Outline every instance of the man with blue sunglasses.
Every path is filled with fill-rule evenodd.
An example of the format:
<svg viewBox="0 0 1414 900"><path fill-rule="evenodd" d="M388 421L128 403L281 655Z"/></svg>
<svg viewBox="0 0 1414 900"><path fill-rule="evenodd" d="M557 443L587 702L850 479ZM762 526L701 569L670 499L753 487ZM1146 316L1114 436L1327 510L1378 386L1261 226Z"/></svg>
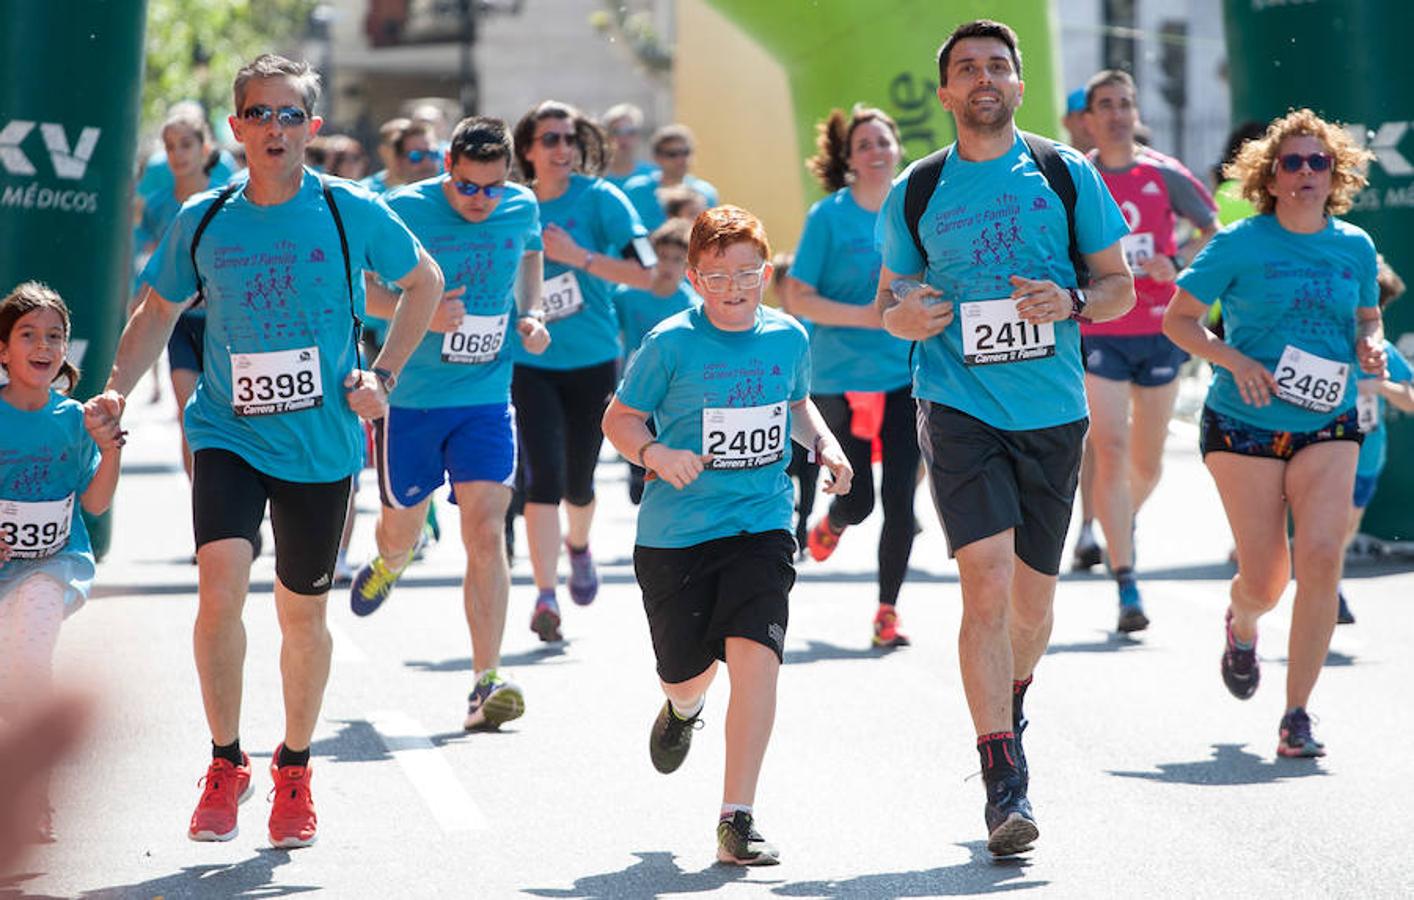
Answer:
<svg viewBox="0 0 1414 900"><path fill-rule="evenodd" d="M510 400L513 366L508 342L515 335L530 354L542 354L550 340L541 312L542 246L538 203L531 189L508 182L513 141L503 120L476 116L458 124L446 155L447 174L395 189L385 199L444 269L447 290L429 331L411 357L391 395L389 416L375 424L375 442L382 507L376 535L379 554L356 575L350 597L354 613L367 616L382 605L410 561L433 494L450 478L468 562L463 585L464 606L471 637L475 679L464 722L466 730L493 728L524 713L521 688L497 673L509 592L509 569L503 546L503 527L516 467L515 415ZM372 313L392 312L397 298L370 279L369 304Z"/></svg>

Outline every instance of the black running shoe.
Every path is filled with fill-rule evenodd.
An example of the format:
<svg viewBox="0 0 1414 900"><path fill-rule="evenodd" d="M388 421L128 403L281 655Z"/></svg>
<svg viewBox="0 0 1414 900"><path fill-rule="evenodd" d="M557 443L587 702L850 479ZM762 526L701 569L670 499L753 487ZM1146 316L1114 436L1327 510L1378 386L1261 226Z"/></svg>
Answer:
<svg viewBox="0 0 1414 900"><path fill-rule="evenodd" d="M1256 643L1255 636L1249 649L1238 648L1231 626L1232 616L1230 609L1226 617L1226 646L1221 663L1222 679L1232 695L1242 700L1249 699L1257 690L1260 679L1260 666L1255 649Z"/></svg>
<svg viewBox="0 0 1414 900"><path fill-rule="evenodd" d="M1102 550L1092 536L1087 540L1083 537L1074 545L1072 560L1072 572L1081 571L1087 571L1096 566L1100 565L1103 560Z"/></svg>
<svg viewBox="0 0 1414 900"><path fill-rule="evenodd" d="M987 800L984 813L988 834L988 850L995 856L1008 856L1030 851L1039 834L1032 810L1026 795L1026 788L1019 771L1013 769L986 784Z"/></svg>
<svg viewBox="0 0 1414 900"><path fill-rule="evenodd" d="M1354 624L1356 620L1342 591L1338 590L1338 611L1337 624Z"/></svg>
<svg viewBox="0 0 1414 900"><path fill-rule="evenodd" d="M1279 742L1277 751L1280 756L1295 758L1310 758L1324 756L1326 752L1323 743L1316 740L1311 732L1311 720L1304 708L1298 707L1286 713L1281 721L1279 731Z"/></svg>
<svg viewBox="0 0 1414 900"><path fill-rule="evenodd" d="M751 814L738 810L729 818L720 820L717 828L718 844L718 858L721 862L736 865L774 865L779 863L779 852L776 847L765 840L756 828Z"/></svg>
<svg viewBox="0 0 1414 900"><path fill-rule="evenodd" d="M680 767L690 749L693 731L702 727L699 714L687 719L680 718L672 709L670 701L666 700L650 732L650 756L655 769L664 774L672 773Z"/></svg>

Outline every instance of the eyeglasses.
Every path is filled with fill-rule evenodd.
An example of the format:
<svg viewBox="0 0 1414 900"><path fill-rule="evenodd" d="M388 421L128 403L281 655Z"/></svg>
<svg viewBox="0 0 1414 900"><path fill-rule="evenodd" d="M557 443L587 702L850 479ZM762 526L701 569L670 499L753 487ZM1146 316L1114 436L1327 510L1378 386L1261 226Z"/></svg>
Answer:
<svg viewBox="0 0 1414 900"><path fill-rule="evenodd" d="M1292 153L1281 156L1273 162L1273 172L1275 172L1278 165L1287 173L1298 173L1304 164L1309 166L1312 172L1323 172L1328 170L1333 162L1332 155L1325 153L1314 153L1306 155Z"/></svg>
<svg viewBox="0 0 1414 900"><path fill-rule="evenodd" d="M676 159L688 157L692 154L692 150L688 148L676 148L672 149L656 150L654 155L669 159Z"/></svg>
<svg viewBox="0 0 1414 900"><path fill-rule="evenodd" d="M766 263L754 269L742 271L733 274L717 273L705 273L695 269L704 290L710 293L722 293L730 290L733 285L739 290L751 290L761 286Z"/></svg>
<svg viewBox="0 0 1414 900"><path fill-rule="evenodd" d="M247 107L241 115L242 119L261 125L266 125L273 119L283 128L299 127L305 124L309 117L307 112L302 108L294 106L284 106L277 109L264 104L258 104Z"/></svg>
<svg viewBox="0 0 1414 900"><path fill-rule="evenodd" d="M404 156L412 164L419 164L425 160L431 158L435 158L435 150L414 149L405 152Z"/></svg>
<svg viewBox="0 0 1414 900"><path fill-rule="evenodd" d="M580 140L578 135L574 133L551 132L542 133L537 139L542 146L547 149L554 149L562 143L566 146L572 148L580 145Z"/></svg>
<svg viewBox="0 0 1414 900"><path fill-rule="evenodd" d="M452 183L457 192L464 196L471 197L475 196L479 193L483 193L488 200L494 200L502 196L507 187L503 181L485 185L458 179L452 179Z"/></svg>

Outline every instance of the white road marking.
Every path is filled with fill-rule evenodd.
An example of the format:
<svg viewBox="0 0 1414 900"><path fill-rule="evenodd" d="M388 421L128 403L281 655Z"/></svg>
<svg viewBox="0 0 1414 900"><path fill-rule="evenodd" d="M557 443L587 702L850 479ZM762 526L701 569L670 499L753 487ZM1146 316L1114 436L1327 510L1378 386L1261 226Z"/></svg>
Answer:
<svg viewBox="0 0 1414 900"><path fill-rule="evenodd" d="M380 711L369 716L369 720L385 746L402 768L406 776L423 799L444 832L450 833L486 830L489 826L488 821L467 792L442 754L424 735L424 730L415 720L403 713L395 711Z"/></svg>

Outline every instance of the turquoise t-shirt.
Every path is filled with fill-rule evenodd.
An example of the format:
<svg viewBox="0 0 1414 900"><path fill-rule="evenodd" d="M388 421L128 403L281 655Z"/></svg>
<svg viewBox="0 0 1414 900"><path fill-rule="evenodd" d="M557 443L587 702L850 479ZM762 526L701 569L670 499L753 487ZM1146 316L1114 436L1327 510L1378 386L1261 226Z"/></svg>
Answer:
<svg viewBox="0 0 1414 900"><path fill-rule="evenodd" d="M1384 423L1388 403L1382 395L1377 395L1378 414L1375 428L1365 433L1359 456L1357 474L1366 477L1377 476L1384 468L1387 458L1388 435ZM1392 342L1386 340L1385 347L1387 358L1388 380L1398 383L1408 383L1414 380L1414 370ZM1360 380L1374 378L1362 372L1357 375Z"/></svg>
<svg viewBox="0 0 1414 900"><path fill-rule="evenodd" d="M952 407L1003 430L1032 430L1076 422L1087 415L1077 321L1068 319L1054 324L1055 355L978 365L965 364L962 326L973 302L1010 298L1010 276L1050 280L1066 289L1078 283L1070 260L1066 211L1018 134L1011 149L999 159L973 163L950 151L939 184L920 219L919 232L928 254L926 270L906 224L903 206L909 167L896 180L880 212L876 237L885 267L904 276L924 272L924 280L954 303L954 321L940 334L918 344L914 359L914 396ZM1117 243L1128 231L1125 219L1098 173L1082 154L1067 145L1054 144L1072 175L1077 194L1075 222L1079 253L1095 254Z"/></svg>
<svg viewBox="0 0 1414 900"><path fill-rule="evenodd" d="M1272 213L1245 219L1220 231L1180 276L1177 284L1206 306L1221 298L1228 344L1275 373L1286 346L1348 366L1345 391L1338 408L1323 413L1273 397L1265 408L1245 404L1228 369L1216 366L1205 403L1215 411L1266 430L1312 432L1353 407L1356 402L1356 308L1378 306L1376 251L1369 236L1359 228L1332 216L1320 232L1302 235L1283 229Z"/></svg>
<svg viewBox="0 0 1414 900"><path fill-rule="evenodd" d="M0 433L7 435L0 449L0 509L15 501L26 504L59 501L72 497L68 537L57 552L44 558L13 558L0 567L0 605L11 590L32 575L44 573L65 586L65 614L71 613L86 601L94 574L94 558L81 510L81 497L97 471L100 459L99 449L84 427L82 405L53 390L45 407L31 411L18 409L0 397ZM52 528L61 520L50 507L47 515L27 516L24 522L14 522L6 511L4 532L11 547L22 552L33 545L31 553L44 552L46 523Z"/></svg>
<svg viewBox="0 0 1414 900"><path fill-rule="evenodd" d="M646 547L681 548L732 535L792 529L793 491L787 468L790 458L790 403L806 399L810 380L808 338L798 322L786 314L762 305L751 331L723 331L712 325L700 304L666 319L651 331L629 363L617 392L619 400L635 410L651 413L659 440L671 449L704 450L704 410L758 408L760 447L780 447L783 451L777 459L755 468L708 469L681 491L659 478L647 482L640 508L636 543Z"/></svg>
<svg viewBox="0 0 1414 900"><path fill-rule="evenodd" d="M384 169L376 172L362 179L359 183L366 188L376 194L381 194L390 190L387 181L388 171Z"/></svg>
<svg viewBox="0 0 1414 900"><path fill-rule="evenodd" d="M175 180L167 160L165 150L159 149L150 154L145 163L141 177L135 187L135 195L145 196L165 190L170 192L174 186ZM220 149L217 161L210 171L211 186L228 183L236 173L243 171L241 165L229 151ZM160 233L153 238L161 238Z"/></svg>
<svg viewBox="0 0 1414 900"><path fill-rule="evenodd" d="M651 292L620 285L614 296L614 306L621 329L625 358L630 357L637 350L646 334L661 321L681 311L702 303L701 299L687 280L683 279L672 294L661 298Z"/></svg>
<svg viewBox="0 0 1414 900"><path fill-rule="evenodd" d="M518 342L514 288L524 252L542 250L538 203L531 189L509 183L498 205L485 222L473 223L462 217L447 200L443 189L444 175L395 189L384 197L387 204L406 224L443 271L446 291L466 287L462 300L468 317L459 336L428 331L402 371L389 402L400 408L443 408L508 402L513 366L509 344ZM506 317L497 342L493 320ZM489 340L496 349L483 350Z"/></svg>
<svg viewBox="0 0 1414 900"><path fill-rule="evenodd" d="M662 175L661 170L656 169L649 174L634 176L626 181L623 188L625 194L632 203L644 225L650 233L667 221L666 213L658 198L657 191L661 186ZM684 177L682 185L692 189L703 195L709 209L719 205L719 197L717 189L707 181L689 173Z"/></svg>
<svg viewBox="0 0 1414 900"><path fill-rule="evenodd" d="M881 259L874 241L877 214L860 207L847 187L817 202L810 210L789 273L830 301L866 307L875 303ZM815 324L811 332L812 394L837 395L849 391L893 391L912 381L908 363L910 344L878 329Z"/></svg>
<svg viewBox="0 0 1414 900"><path fill-rule="evenodd" d="M645 160L638 160L631 171L627 175L619 176L606 171L601 175L604 179L622 191L629 180L644 175L651 175L659 171L658 167L654 164Z"/></svg>
<svg viewBox="0 0 1414 900"><path fill-rule="evenodd" d="M546 258L544 265L545 290L562 298L574 291L582 303L561 319L547 303L547 326L552 339L549 348L539 357L528 352L516 342L514 363L534 368L558 370L585 368L620 357L618 322L613 309L613 294L616 284ZM596 254L618 259L635 239L645 238L647 233L632 206L619 190L601 179L572 174L567 190L560 197L540 204L541 226L555 224L566 230L581 247Z"/></svg>
<svg viewBox="0 0 1414 900"><path fill-rule="evenodd" d="M332 178L329 183L346 231L352 274L353 304L352 316L339 235L316 174L306 170L300 191L290 200L270 207L249 203L243 187L226 201L203 234L197 253L208 313L204 345L204 369L185 413L186 434L193 451L216 447L232 451L258 470L282 480L306 483L332 482L358 472L364 460L363 432L345 397L344 378L359 365L351 319L364 313L364 268L391 283L409 275L418 263L419 243L404 224L379 198L352 182ZM209 191L188 200L151 259L143 277L164 299L181 303L198 288L190 252L193 231L218 192Z"/></svg>

